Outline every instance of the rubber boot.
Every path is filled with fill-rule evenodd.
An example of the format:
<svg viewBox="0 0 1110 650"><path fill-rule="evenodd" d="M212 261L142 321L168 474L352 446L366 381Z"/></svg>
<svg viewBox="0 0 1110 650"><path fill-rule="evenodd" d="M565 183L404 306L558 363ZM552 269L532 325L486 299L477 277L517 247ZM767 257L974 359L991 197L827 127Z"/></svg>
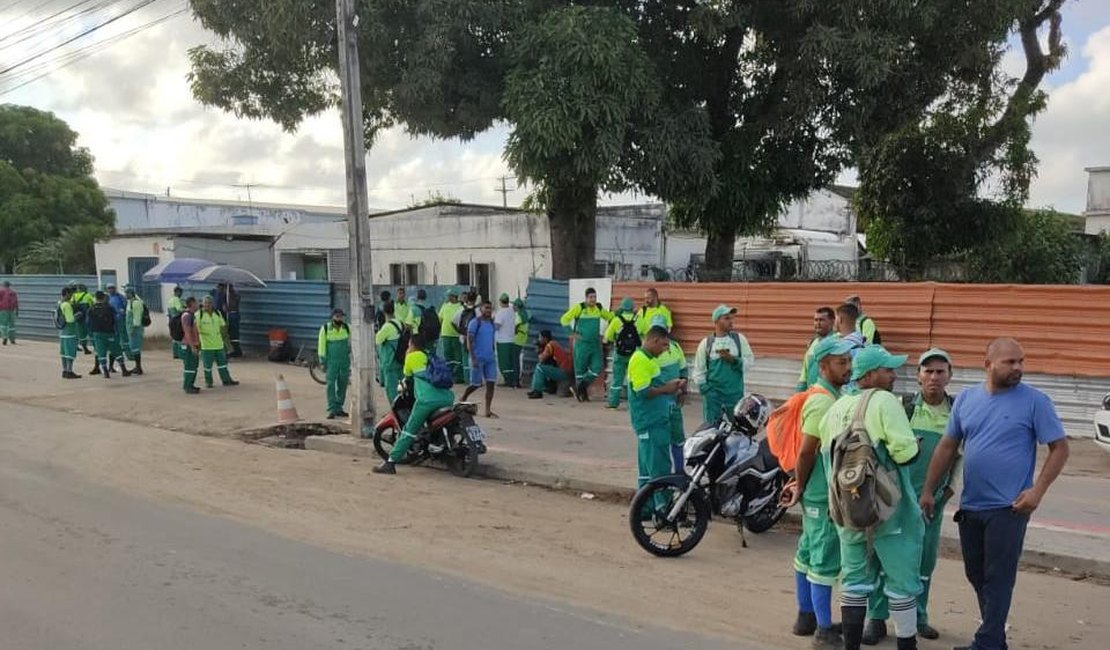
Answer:
<svg viewBox="0 0 1110 650"><path fill-rule="evenodd" d="M917 650L918 648L916 635L915 637L903 638L897 638L897 650Z"/></svg>
<svg viewBox="0 0 1110 650"><path fill-rule="evenodd" d="M101 370L99 361L96 361L94 367L87 373L90 375L101 375Z"/></svg>
<svg viewBox="0 0 1110 650"><path fill-rule="evenodd" d="M371 469L371 471L376 474L387 474L391 475L396 474L395 465L392 461L386 460L379 465Z"/></svg>
<svg viewBox="0 0 1110 650"><path fill-rule="evenodd" d="M886 622L882 620L870 619L866 622L861 641L862 645L871 646L876 645L888 636Z"/></svg>
<svg viewBox="0 0 1110 650"><path fill-rule="evenodd" d="M847 606L841 606L842 617L843 643L844 650L860 650L866 615L866 606L861 607Z"/></svg>
<svg viewBox="0 0 1110 650"><path fill-rule="evenodd" d="M133 370L132 369L132 374L141 376L144 374L142 366L141 355L140 357L136 357L135 362L135 366Z"/></svg>
<svg viewBox="0 0 1110 650"><path fill-rule="evenodd" d="M799 612L793 627L792 632L795 636L812 636L817 630L816 614L812 612Z"/></svg>

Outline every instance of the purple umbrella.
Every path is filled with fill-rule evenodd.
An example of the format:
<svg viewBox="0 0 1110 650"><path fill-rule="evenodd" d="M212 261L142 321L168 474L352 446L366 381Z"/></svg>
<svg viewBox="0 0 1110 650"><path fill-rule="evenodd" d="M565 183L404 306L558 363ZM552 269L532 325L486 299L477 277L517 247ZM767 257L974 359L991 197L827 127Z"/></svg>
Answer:
<svg viewBox="0 0 1110 650"><path fill-rule="evenodd" d="M144 273L142 277L143 281L178 284L187 281L189 277L198 271L215 265L212 261L196 258L180 258L160 263Z"/></svg>

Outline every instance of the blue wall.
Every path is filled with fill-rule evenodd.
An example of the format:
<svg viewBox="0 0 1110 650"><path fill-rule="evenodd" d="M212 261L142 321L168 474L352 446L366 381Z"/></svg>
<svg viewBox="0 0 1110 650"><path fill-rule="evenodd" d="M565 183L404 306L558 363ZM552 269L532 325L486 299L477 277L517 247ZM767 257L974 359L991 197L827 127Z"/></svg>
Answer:
<svg viewBox="0 0 1110 650"><path fill-rule="evenodd" d="M61 289L71 282L85 284L91 293L97 290L97 276L35 275L0 275L0 281L8 280L18 297L20 308L16 326L17 338L36 339L57 339L58 332L53 323L53 315L61 296Z"/></svg>
<svg viewBox="0 0 1110 650"><path fill-rule="evenodd" d="M534 278L530 278L525 303L530 316L529 331L529 341L524 350L524 371L528 372L536 365L537 355L535 340L542 329L550 329L554 338L565 348L569 350L569 331L560 324L559 320L568 308L569 292L567 281Z"/></svg>

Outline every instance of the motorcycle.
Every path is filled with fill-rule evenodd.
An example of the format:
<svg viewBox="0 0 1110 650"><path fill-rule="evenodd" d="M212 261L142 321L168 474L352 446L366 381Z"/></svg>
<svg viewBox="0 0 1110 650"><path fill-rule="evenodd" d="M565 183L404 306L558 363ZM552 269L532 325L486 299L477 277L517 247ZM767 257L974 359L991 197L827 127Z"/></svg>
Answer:
<svg viewBox="0 0 1110 650"><path fill-rule="evenodd" d="M772 409L766 399L758 395L749 395L740 401L731 414L725 408L717 422L704 425L684 443L685 473L657 478L644 485L633 498L629 516L631 531L637 543L645 550L657 556L672 557L688 553L702 540L712 514L734 520L746 548L745 529L756 534L770 530L787 511L779 504L782 491L789 479L770 450L766 438L756 438L764 427Z"/></svg>
<svg viewBox="0 0 1110 650"><path fill-rule="evenodd" d="M486 453L485 433L473 418L477 412L477 405L469 402L461 402L439 409L430 415L401 463L415 465L431 459L443 462L452 474L462 477L471 477L479 461L479 455ZM411 386L403 380L389 412L381 418L375 426L373 440L374 449L383 460L387 460L411 413L415 400Z"/></svg>

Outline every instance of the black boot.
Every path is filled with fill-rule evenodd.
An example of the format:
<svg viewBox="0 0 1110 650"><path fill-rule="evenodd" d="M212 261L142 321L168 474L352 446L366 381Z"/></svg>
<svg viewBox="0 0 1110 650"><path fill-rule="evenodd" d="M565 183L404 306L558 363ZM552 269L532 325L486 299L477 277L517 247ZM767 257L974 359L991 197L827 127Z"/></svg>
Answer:
<svg viewBox="0 0 1110 650"><path fill-rule="evenodd" d="M816 617L814 612L803 612L799 611L793 627L792 632L795 636L811 636L817 631L817 624Z"/></svg>
<svg viewBox="0 0 1110 650"><path fill-rule="evenodd" d="M119 364L121 371L122 377L130 377L132 374L132 372L126 368L125 362L123 359L119 359Z"/></svg>
<svg viewBox="0 0 1110 650"><path fill-rule="evenodd" d="M897 638L897 650L917 650L918 648L916 635L915 637L903 638Z"/></svg>
<svg viewBox="0 0 1110 650"><path fill-rule="evenodd" d="M395 465L392 461L386 460L379 465L373 468L372 472L376 474L387 474L391 475L396 474Z"/></svg>
<svg viewBox="0 0 1110 650"><path fill-rule="evenodd" d="M866 615L866 606L846 606L842 605L841 608L842 615L843 645L844 650L860 650L861 643Z"/></svg>
<svg viewBox="0 0 1110 650"><path fill-rule="evenodd" d="M93 369L88 372L89 375L99 375L101 374L101 370L99 362L97 362Z"/></svg>
<svg viewBox="0 0 1110 650"><path fill-rule="evenodd" d="M132 369L132 374L141 376L144 374L141 361L141 357L136 357L135 362L135 366L133 370Z"/></svg>
<svg viewBox="0 0 1110 650"><path fill-rule="evenodd" d="M868 619L865 625L861 641L862 645L872 646L876 645L888 636L888 633L885 621L874 619Z"/></svg>
<svg viewBox="0 0 1110 650"><path fill-rule="evenodd" d="M939 631L926 623L922 623L918 625L918 636L925 639L933 640L938 639L940 635Z"/></svg>
<svg viewBox="0 0 1110 650"><path fill-rule="evenodd" d="M831 627L829 628L818 628L815 633L812 643L813 648L824 650L838 650L842 647L843 641L841 634Z"/></svg>

